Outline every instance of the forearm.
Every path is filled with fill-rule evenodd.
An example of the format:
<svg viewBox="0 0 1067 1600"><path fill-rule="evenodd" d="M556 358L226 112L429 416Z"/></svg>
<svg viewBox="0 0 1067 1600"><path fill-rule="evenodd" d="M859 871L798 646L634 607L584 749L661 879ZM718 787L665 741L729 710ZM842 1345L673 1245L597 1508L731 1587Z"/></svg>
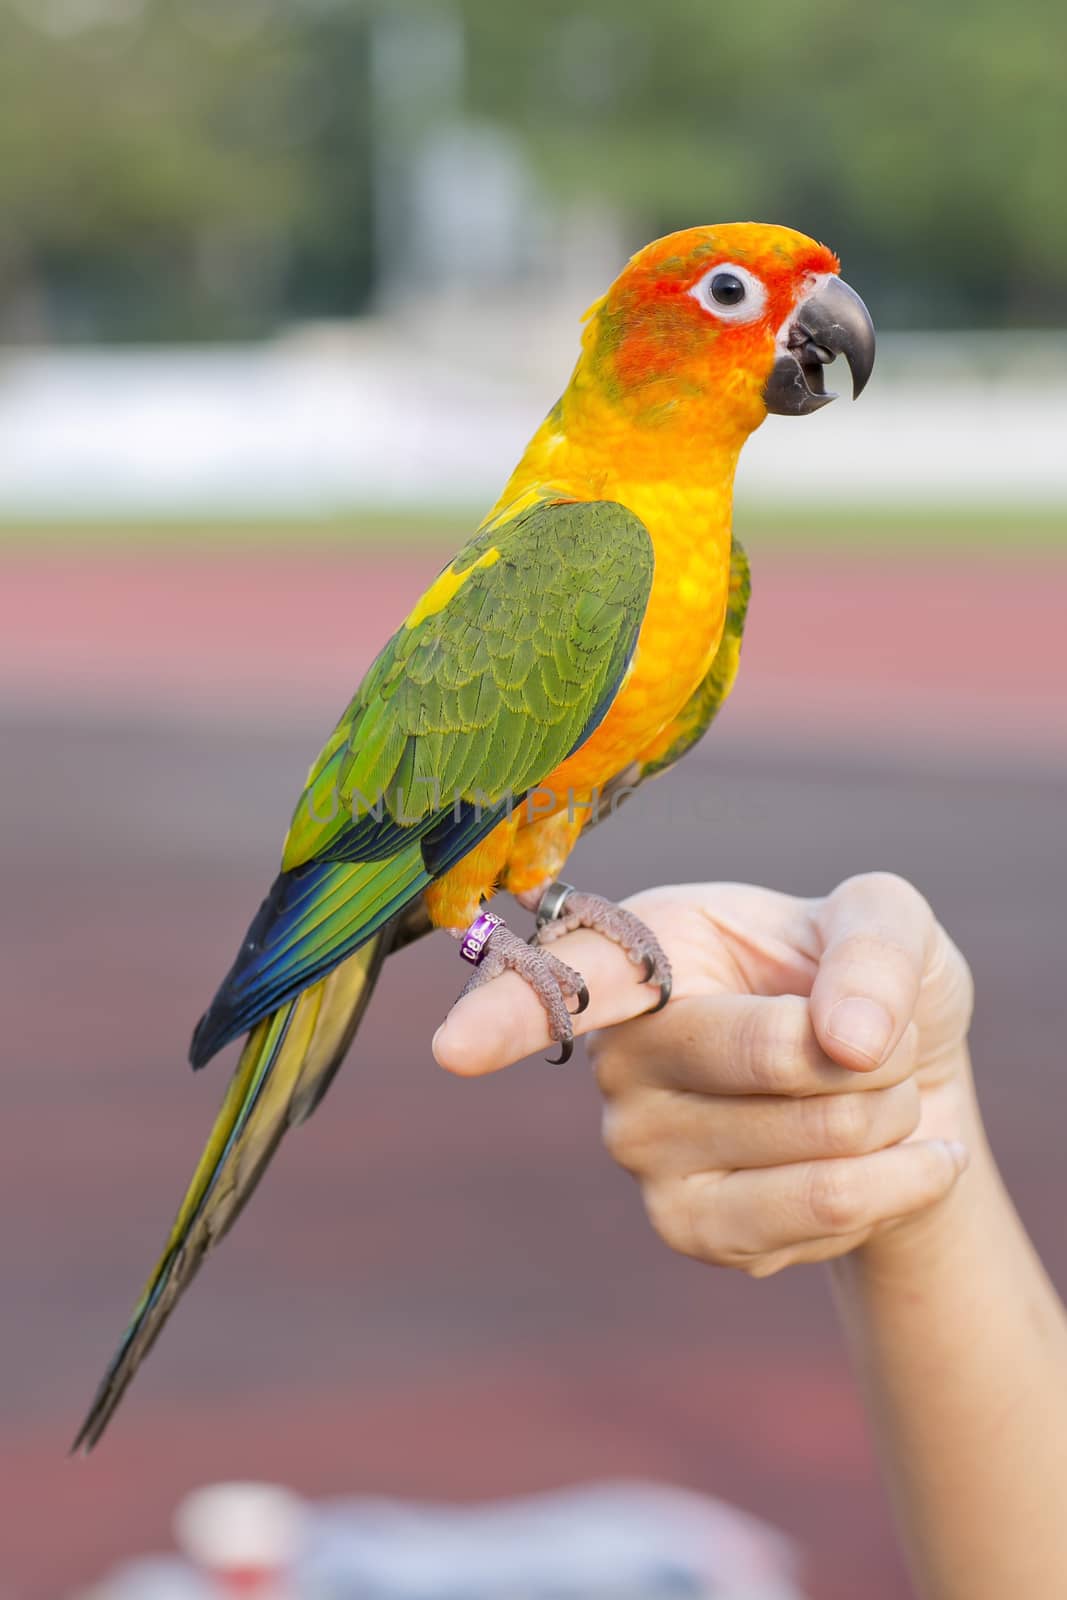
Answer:
<svg viewBox="0 0 1067 1600"><path fill-rule="evenodd" d="M833 1267L835 1291L920 1593L928 1600L1045 1600L1067 1589L1067 1319L1002 1185L967 1080L961 1117L971 1164L945 1202L925 1216L883 1233Z"/></svg>

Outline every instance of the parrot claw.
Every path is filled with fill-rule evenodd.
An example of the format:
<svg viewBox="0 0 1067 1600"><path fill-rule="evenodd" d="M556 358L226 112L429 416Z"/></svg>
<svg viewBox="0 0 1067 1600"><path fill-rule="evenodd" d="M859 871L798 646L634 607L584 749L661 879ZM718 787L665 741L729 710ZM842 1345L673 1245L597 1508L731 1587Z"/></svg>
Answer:
<svg viewBox="0 0 1067 1600"><path fill-rule="evenodd" d="M673 985L672 975L668 972L666 979L660 982L660 997L655 1006L653 1006L648 1014L655 1014L664 1009L671 997Z"/></svg>
<svg viewBox="0 0 1067 1600"><path fill-rule="evenodd" d="M670 963L656 935L633 913L598 895L581 892L565 884L553 884L546 891L539 909L536 939L542 945L579 928L587 928L600 933L622 948L634 965L641 968L641 982L659 984L660 998L651 1012L660 1011L669 1001L672 990L672 975Z"/></svg>
<svg viewBox="0 0 1067 1600"><path fill-rule="evenodd" d="M582 1013L589 1005L589 991L580 974L535 943L528 943L514 933L502 922L498 922L485 942L474 972L461 992L461 998L505 971L515 971L533 991L545 1011L550 1037L560 1048L559 1056L546 1058L552 1064L564 1064L570 1059L574 1049L573 1016ZM566 1003L573 998L577 1003L573 1014ZM457 931L457 937L466 937Z"/></svg>

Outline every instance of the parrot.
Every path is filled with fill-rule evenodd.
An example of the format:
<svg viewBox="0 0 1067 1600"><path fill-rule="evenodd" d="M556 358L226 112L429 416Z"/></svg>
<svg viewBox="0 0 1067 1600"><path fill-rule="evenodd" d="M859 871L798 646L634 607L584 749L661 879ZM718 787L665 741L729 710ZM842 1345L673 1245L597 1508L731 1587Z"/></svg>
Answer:
<svg viewBox="0 0 1067 1600"><path fill-rule="evenodd" d="M249 1199L284 1134L315 1111L348 1053L385 958L431 929L447 930L471 969L464 993L512 970L537 994L562 1062L573 1050L573 1018L589 1001L584 979L548 948L567 928L588 927L624 948L654 1009L670 997L670 963L656 936L629 911L560 878L578 837L643 781L672 767L704 734L731 691L737 672L749 592L748 560L732 532L733 481L743 443L768 415L806 416L831 402L824 367L843 356L857 398L873 371L876 338L871 316L828 247L789 227L749 222L683 228L641 248L584 316L577 365L484 521L422 595L378 654L311 770L284 843L280 870L191 1042L190 1063L198 1070L229 1042L245 1038L228 1090L165 1245L71 1449L92 1450L183 1291ZM484 907L502 889L536 920L529 941Z"/></svg>

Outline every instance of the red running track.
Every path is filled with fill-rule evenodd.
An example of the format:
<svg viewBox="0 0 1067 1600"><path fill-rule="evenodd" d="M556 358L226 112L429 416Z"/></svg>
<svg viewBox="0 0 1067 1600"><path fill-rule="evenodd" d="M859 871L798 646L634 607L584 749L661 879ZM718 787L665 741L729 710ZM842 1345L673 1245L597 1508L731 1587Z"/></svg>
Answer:
<svg viewBox="0 0 1067 1600"><path fill-rule="evenodd" d="M6 556L0 586L0 695L23 705L109 707L227 716L235 711L268 721L295 711L336 714L382 642L441 564L440 552L322 554L268 553ZM1067 666L1067 562L1053 558L999 559L982 553L891 559L823 553L803 558L755 551L752 607L741 682L747 726L754 729L821 732L836 742L953 738L989 751L1026 750L1067 754L1067 718L1062 714Z"/></svg>

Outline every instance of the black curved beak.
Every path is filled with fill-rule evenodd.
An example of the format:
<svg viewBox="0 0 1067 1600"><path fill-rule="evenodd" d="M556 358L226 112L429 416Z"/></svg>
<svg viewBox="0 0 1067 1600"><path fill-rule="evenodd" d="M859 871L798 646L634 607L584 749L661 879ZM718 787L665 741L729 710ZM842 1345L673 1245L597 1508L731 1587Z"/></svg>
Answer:
<svg viewBox="0 0 1067 1600"><path fill-rule="evenodd" d="M854 399L858 397L870 378L875 359L875 333L872 319L861 297L840 278L832 277L800 303L786 331L785 349L779 353L764 389L764 399L769 412L785 415L804 415L816 410L838 397L825 389L824 367L841 354L851 370Z"/></svg>

